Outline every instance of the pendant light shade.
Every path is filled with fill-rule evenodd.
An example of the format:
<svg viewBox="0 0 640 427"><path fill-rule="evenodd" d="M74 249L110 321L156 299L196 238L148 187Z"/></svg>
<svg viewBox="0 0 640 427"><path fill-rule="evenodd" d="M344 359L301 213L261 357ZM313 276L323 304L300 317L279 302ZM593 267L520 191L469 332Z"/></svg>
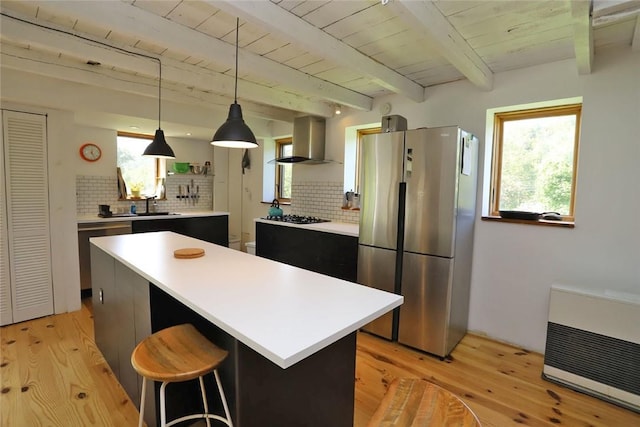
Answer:
<svg viewBox="0 0 640 427"><path fill-rule="evenodd" d="M232 148L253 148L258 146L256 139L253 133L243 120L241 106L235 102L230 107L228 117L226 121L216 132L211 143L216 146Z"/></svg>
<svg viewBox="0 0 640 427"><path fill-rule="evenodd" d="M156 131L152 143L148 145L142 155L152 157L170 159L175 158L175 155L173 151L166 141L163 130L159 128Z"/></svg>
<svg viewBox="0 0 640 427"><path fill-rule="evenodd" d="M256 139L253 133L243 120L241 107L237 102L238 65L238 38L239 18L237 18L236 35L236 55L235 84L234 102L230 107L228 117L226 121L215 133L210 144L217 146L231 148L254 148L258 146Z"/></svg>
<svg viewBox="0 0 640 427"><path fill-rule="evenodd" d="M163 130L162 130L160 125L161 119L161 89L162 73L161 62L158 58L159 68L158 100L158 128L155 133L153 140L146 148L143 153L143 156L149 157L171 159L175 158L175 155L173 151L166 141Z"/></svg>

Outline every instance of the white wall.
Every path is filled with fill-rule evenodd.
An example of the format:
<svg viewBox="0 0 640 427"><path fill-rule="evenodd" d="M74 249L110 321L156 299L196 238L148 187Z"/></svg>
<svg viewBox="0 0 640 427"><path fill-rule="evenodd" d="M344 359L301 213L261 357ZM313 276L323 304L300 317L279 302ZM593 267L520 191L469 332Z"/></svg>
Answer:
<svg viewBox="0 0 640 427"><path fill-rule="evenodd" d="M395 95L377 101L372 112L352 112L327 122L327 157L339 157L344 148L345 127L380 121L379 105L384 102L392 103L392 113L407 117L409 128L457 125L478 135L481 141L481 159L483 159L486 109L497 107L578 96L583 96L583 118L578 173L575 229L480 221L481 196L486 189L480 185L475 237L469 329L537 351L544 352L549 290L553 282L598 288L608 288L640 293L640 228L635 217L640 210L639 170L640 148L636 128L640 120L640 53L624 50L597 54L593 74L578 76L574 60L569 60L495 75L494 89L489 92L479 91L466 81L433 87L427 91L427 100L419 105ZM328 180L343 172L336 164L294 169L294 181ZM485 173L485 165L480 163L480 173Z"/></svg>

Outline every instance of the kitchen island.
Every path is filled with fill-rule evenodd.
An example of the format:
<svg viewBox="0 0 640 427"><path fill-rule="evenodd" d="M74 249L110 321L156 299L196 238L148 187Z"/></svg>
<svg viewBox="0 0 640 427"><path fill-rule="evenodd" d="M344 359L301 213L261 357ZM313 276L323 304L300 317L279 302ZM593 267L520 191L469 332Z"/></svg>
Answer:
<svg viewBox="0 0 640 427"><path fill-rule="evenodd" d="M190 322L212 341L231 353L220 370L235 425L242 427L272 425L285 426L353 426L356 330L401 304L402 297L230 249L170 232L154 232L91 239L92 270L96 272L93 290L97 344L111 365L119 365L117 375L135 402L140 388L126 361L130 347L151 333L174 324ZM187 398L186 388L171 384L167 389L170 414L181 415L191 401L197 402L197 387L193 388L196 398ZM205 249L205 256L197 259L175 259L173 250L186 247L197 247ZM124 306L113 310L102 310L106 300L105 289L110 289L113 299L124 302ZM114 349L112 343L121 339L121 335L130 336L129 342ZM116 324L124 320L135 330L126 332Z"/></svg>

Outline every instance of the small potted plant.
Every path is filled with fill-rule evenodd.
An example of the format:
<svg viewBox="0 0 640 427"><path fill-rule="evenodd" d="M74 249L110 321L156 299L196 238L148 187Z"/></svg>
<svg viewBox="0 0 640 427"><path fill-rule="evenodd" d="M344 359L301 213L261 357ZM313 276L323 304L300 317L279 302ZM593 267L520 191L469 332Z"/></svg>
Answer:
<svg viewBox="0 0 640 427"><path fill-rule="evenodd" d="M138 182L131 184L131 196L134 198L139 198L141 194L141 192L145 184Z"/></svg>

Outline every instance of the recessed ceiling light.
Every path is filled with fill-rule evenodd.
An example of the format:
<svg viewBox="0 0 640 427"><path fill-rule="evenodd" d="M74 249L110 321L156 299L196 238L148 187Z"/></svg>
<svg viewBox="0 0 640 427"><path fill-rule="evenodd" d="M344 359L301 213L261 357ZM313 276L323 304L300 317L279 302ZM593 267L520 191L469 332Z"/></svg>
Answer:
<svg viewBox="0 0 640 427"><path fill-rule="evenodd" d="M187 136L191 136L193 134L191 132L187 132L186 134Z"/></svg>
<svg viewBox="0 0 640 427"><path fill-rule="evenodd" d="M141 129L137 126L133 125L128 127L130 127L130 129L138 130Z"/></svg>

